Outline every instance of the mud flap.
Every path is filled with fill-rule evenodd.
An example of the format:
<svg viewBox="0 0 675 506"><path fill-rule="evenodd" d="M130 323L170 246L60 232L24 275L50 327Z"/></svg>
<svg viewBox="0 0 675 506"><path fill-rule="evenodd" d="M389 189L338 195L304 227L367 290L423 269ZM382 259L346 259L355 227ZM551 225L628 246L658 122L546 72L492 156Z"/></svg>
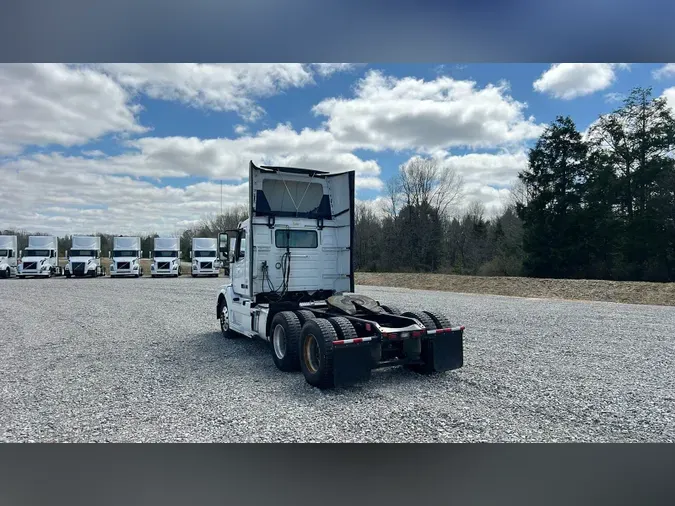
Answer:
<svg viewBox="0 0 675 506"><path fill-rule="evenodd" d="M433 361L433 369L438 372L442 372L461 368L463 365L463 330L454 330L451 332L437 334L426 342L427 351L425 355Z"/></svg>
<svg viewBox="0 0 675 506"><path fill-rule="evenodd" d="M370 380L373 363L373 359L370 342L334 346L333 353L333 368L334 382L335 386L349 386L357 383L366 382Z"/></svg>

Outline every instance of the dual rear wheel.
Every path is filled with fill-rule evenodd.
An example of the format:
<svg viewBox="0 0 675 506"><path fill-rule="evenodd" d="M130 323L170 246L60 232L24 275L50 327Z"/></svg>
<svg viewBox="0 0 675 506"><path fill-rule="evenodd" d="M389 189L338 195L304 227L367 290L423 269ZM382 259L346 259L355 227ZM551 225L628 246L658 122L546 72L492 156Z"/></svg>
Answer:
<svg viewBox="0 0 675 506"><path fill-rule="evenodd" d="M301 371L309 384L319 388L330 388L334 387L333 364L333 341L340 339L351 339L357 337L357 333L349 320L343 317L317 318L309 310L283 311L276 314L272 321L271 328L271 346L272 356L276 366L281 370L286 372Z"/></svg>

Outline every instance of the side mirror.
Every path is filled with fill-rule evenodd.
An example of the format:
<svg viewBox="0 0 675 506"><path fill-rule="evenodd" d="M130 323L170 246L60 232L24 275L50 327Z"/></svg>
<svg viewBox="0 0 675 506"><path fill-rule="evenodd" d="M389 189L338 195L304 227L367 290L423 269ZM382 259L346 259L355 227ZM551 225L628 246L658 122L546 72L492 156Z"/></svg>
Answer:
<svg viewBox="0 0 675 506"><path fill-rule="evenodd" d="M148 258L152 259L150 258L153 258L153 253L154 252L150 251L148 257Z"/></svg>
<svg viewBox="0 0 675 506"><path fill-rule="evenodd" d="M113 257L111 255L111 251L109 251L108 254L108 258L109 258Z"/></svg>
<svg viewBox="0 0 675 506"><path fill-rule="evenodd" d="M143 253L144 253L141 249L140 254L140 258L143 258Z"/></svg>
<svg viewBox="0 0 675 506"><path fill-rule="evenodd" d="M189 259L192 259L192 253L190 250L189 255Z"/></svg>
<svg viewBox="0 0 675 506"><path fill-rule="evenodd" d="M20 250L19 255L19 256L23 256L23 250Z"/></svg>

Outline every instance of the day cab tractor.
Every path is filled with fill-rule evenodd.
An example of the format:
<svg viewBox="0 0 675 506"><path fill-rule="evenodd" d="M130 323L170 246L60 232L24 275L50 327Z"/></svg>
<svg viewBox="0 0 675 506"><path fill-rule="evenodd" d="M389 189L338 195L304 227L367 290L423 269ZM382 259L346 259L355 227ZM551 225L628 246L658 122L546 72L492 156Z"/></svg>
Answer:
<svg viewBox="0 0 675 506"><path fill-rule="evenodd" d="M217 299L217 315L224 338L246 337L262 339L269 343L273 361L282 372L301 371L309 384L322 389L351 385L369 380L373 369L392 366L403 366L420 373L445 372L463 367L463 326L455 325L444 315L428 311L402 310L355 293L353 268L355 171L332 173L315 170L283 167L259 166L249 163L249 218L219 237L229 245L230 283L221 287Z"/></svg>

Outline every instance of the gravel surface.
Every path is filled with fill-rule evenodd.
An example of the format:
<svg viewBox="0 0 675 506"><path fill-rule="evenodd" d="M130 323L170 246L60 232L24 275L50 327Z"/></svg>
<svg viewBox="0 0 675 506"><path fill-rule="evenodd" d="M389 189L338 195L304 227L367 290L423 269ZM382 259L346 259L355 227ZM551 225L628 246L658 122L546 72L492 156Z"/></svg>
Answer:
<svg viewBox="0 0 675 506"><path fill-rule="evenodd" d="M278 372L264 343L245 339L230 341L222 340L215 314L216 291L226 279L75 279L55 278L47 280L0 280L0 390L0 436L2 441L283 442L583 441L675 441L675 307L526 299L361 286L357 291L402 308L445 312L455 324L466 324L464 369L427 378L398 368L376 371L368 384L324 393L307 385L301 374Z"/></svg>

